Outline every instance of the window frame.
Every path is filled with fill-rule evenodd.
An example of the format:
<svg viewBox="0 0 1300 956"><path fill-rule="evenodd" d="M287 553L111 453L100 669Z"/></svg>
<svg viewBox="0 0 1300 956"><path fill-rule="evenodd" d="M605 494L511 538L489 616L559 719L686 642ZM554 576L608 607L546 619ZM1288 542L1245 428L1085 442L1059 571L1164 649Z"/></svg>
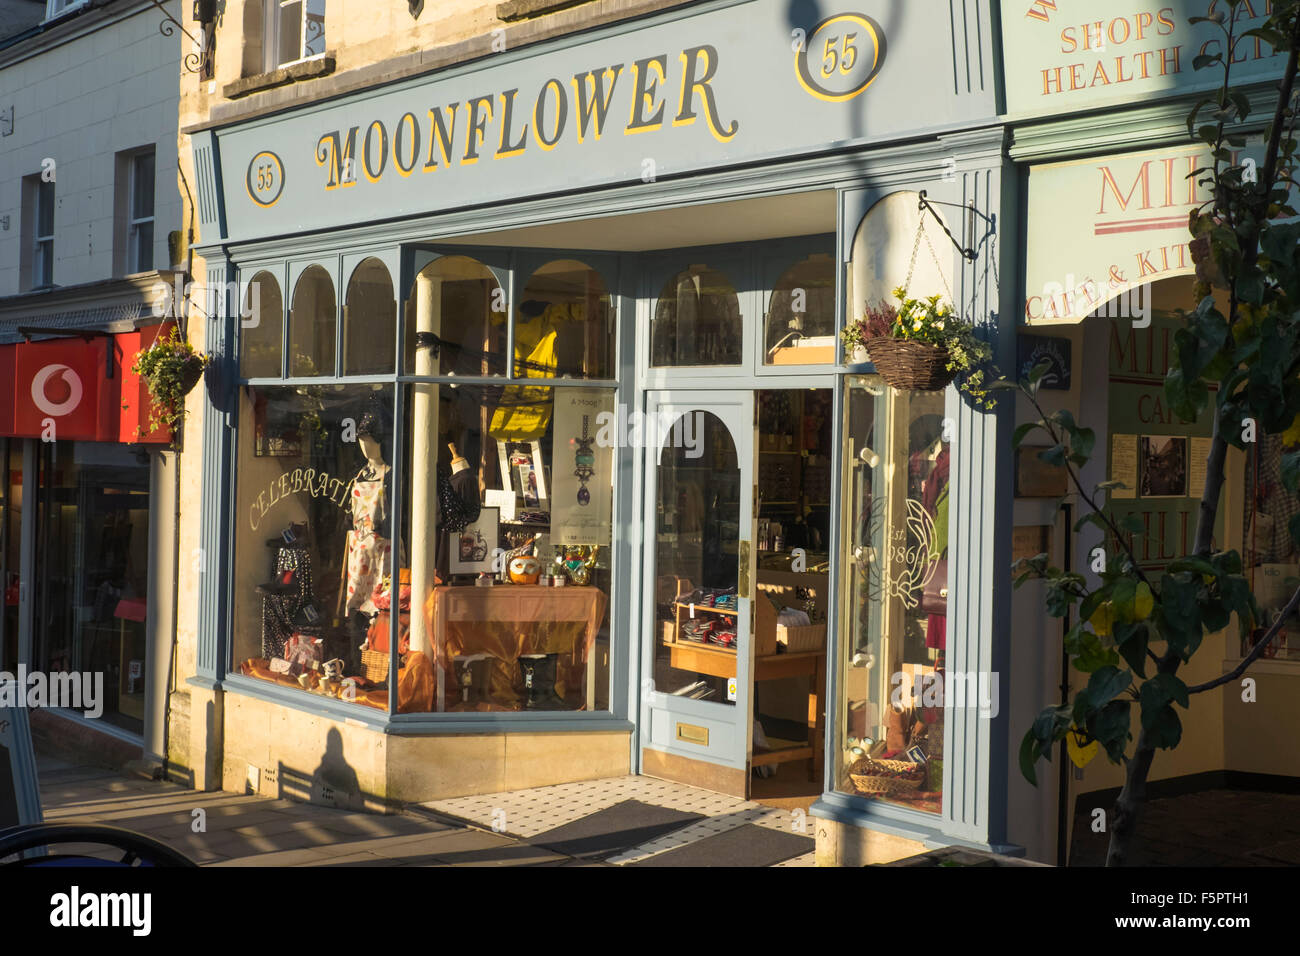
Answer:
<svg viewBox="0 0 1300 956"><path fill-rule="evenodd" d="M156 202L157 174L156 153L154 146L129 152L123 157L126 164L126 203L124 216L125 230L125 270L127 275L154 270L154 246L156 239L157 206ZM147 155L153 163L153 180L154 188L150 197L150 215L138 218L134 216L135 202L139 188L137 172L137 162ZM154 236L149 245L147 263L142 263L139 259L138 237L140 228L145 222L155 227Z"/></svg>
<svg viewBox="0 0 1300 956"><path fill-rule="evenodd" d="M79 9L85 7L89 4L89 0L46 0L46 14L43 22L48 22Z"/></svg>
<svg viewBox="0 0 1300 956"><path fill-rule="evenodd" d="M45 289L53 286L53 268L55 229L54 224L56 206L55 181L46 181L38 176L31 179L32 199L31 271L28 277L31 289ZM50 232L46 235L42 235L40 225L42 217L43 197L48 197L50 209ZM42 264L46 268L41 272Z"/></svg>
<svg viewBox="0 0 1300 956"><path fill-rule="evenodd" d="M263 0L263 56L265 73L296 64L322 58L327 54L323 46L320 52L308 54L304 51L307 36L308 6L309 0ZM280 61L279 54L280 27L284 8L293 4L299 5L299 42L297 48L298 55L292 59ZM325 14L323 10L320 15L322 44L325 36ZM325 0L320 0L323 8Z"/></svg>

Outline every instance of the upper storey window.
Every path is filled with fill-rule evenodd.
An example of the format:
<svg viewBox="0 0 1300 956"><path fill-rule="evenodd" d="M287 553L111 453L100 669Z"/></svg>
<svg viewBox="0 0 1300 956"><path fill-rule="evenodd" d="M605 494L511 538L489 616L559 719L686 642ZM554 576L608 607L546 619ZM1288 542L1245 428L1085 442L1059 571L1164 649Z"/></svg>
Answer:
<svg viewBox="0 0 1300 956"><path fill-rule="evenodd" d="M263 47L266 58L265 68L268 72L286 65L325 54L325 0L265 0L266 21Z"/></svg>

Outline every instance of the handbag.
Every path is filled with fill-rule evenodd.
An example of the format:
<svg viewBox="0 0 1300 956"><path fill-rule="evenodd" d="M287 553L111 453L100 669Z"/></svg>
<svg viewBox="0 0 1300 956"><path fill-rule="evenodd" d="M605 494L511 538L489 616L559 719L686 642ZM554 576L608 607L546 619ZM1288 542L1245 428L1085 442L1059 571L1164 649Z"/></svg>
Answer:
<svg viewBox="0 0 1300 956"><path fill-rule="evenodd" d="M945 556L937 561L933 575L924 587L921 598L919 608L921 613L927 615L946 615L947 611L948 585L948 560Z"/></svg>

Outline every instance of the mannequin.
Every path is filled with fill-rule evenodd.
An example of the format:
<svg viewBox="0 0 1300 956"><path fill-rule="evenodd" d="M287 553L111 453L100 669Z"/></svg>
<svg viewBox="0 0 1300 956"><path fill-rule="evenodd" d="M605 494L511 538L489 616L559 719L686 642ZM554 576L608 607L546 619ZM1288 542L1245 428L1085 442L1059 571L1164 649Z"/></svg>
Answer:
<svg viewBox="0 0 1300 956"><path fill-rule="evenodd" d="M371 598L376 585L391 568L391 519L390 514L391 468L383 459L381 442L382 428L376 415L369 413L363 416L357 428L357 442L367 461L351 484L350 507L351 528L347 533L344 569L344 585L340 593L340 613L344 618L357 611L372 617L378 610Z"/></svg>

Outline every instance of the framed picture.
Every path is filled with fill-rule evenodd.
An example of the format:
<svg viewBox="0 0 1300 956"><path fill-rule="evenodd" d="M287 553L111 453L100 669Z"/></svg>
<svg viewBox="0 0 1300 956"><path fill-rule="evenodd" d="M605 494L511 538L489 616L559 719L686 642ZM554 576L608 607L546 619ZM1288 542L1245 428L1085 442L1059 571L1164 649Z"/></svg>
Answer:
<svg viewBox="0 0 1300 956"><path fill-rule="evenodd" d="M1038 454L1051 446L1023 446L1016 450L1015 493L1017 497L1061 497L1068 493L1068 476L1065 467L1050 464L1039 458Z"/></svg>
<svg viewBox="0 0 1300 956"><path fill-rule="evenodd" d="M454 574L492 572L493 553L499 546L499 508L484 507L480 511L478 519L468 525L459 533L449 532L450 571Z"/></svg>
<svg viewBox="0 0 1300 956"><path fill-rule="evenodd" d="M1163 436L1142 436L1140 440L1140 493L1143 498L1184 497L1188 494L1188 441L1187 437Z"/></svg>

